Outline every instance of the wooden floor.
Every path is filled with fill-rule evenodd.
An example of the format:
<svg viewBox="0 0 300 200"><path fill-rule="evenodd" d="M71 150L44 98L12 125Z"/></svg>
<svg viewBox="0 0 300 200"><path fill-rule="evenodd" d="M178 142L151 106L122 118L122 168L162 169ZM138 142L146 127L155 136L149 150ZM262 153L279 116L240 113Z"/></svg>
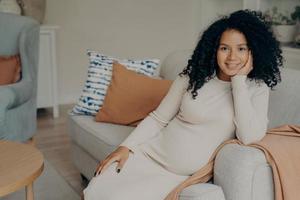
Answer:
<svg viewBox="0 0 300 200"><path fill-rule="evenodd" d="M36 145L42 152L44 155L45 159L47 159L58 172L71 186L79 195L85 186L82 185L81 180L80 174L73 164L71 159L70 146L70 138L68 134L67 125L67 115L68 111L72 108L72 105L65 105L60 107L60 118L53 119L51 109L46 109L38 110L38 128L37 133L35 137Z"/></svg>

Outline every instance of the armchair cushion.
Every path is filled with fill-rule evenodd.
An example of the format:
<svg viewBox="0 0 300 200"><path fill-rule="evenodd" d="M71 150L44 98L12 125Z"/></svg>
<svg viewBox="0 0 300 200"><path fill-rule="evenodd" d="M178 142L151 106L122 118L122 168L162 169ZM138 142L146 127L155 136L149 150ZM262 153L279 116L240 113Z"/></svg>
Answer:
<svg viewBox="0 0 300 200"><path fill-rule="evenodd" d="M21 67L19 55L14 55L16 56L0 56L0 85L12 84L13 83L17 82L20 78Z"/></svg>

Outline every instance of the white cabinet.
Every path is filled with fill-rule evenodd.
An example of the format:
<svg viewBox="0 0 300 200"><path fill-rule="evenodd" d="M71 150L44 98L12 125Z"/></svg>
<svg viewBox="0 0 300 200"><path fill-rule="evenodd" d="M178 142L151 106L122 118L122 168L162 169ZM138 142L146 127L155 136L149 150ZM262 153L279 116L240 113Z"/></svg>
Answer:
<svg viewBox="0 0 300 200"><path fill-rule="evenodd" d="M57 73L56 50L56 31L58 28L57 26L41 25L40 30L40 45L39 58L38 79L37 102L37 107L40 108L53 107L53 117L55 118L59 116L59 112L57 96L58 91L57 88Z"/></svg>

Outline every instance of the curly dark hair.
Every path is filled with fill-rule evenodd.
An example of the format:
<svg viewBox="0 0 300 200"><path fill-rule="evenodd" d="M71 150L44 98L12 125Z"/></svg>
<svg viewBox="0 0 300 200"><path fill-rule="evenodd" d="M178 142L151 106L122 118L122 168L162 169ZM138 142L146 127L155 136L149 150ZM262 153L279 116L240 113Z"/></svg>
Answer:
<svg viewBox="0 0 300 200"><path fill-rule="evenodd" d="M234 12L228 16L225 16L215 22L207 28L204 32L185 68L179 75L181 76L185 75L189 76L189 85L187 90L191 92L194 100L198 94L197 90L201 88L206 82L215 77L219 69L216 56L222 34L224 31L233 29L243 33L247 41L247 45L253 56L253 69L247 76L250 80L254 80L257 82L265 82L272 90L281 80L279 67L282 67L282 60L283 62L282 51L280 48L280 44L276 39L271 29L270 24L266 22L262 14L259 12L247 10L240 10L235 12Z"/></svg>

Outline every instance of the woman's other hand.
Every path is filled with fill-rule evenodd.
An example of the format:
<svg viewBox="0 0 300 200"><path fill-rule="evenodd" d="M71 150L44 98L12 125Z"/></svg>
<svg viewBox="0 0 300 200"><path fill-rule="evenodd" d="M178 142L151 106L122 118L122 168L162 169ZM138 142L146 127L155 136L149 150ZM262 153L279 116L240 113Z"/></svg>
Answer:
<svg viewBox="0 0 300 200"><path fill-rule="evenodd" d="M128 159L130 150L127 147L123 146L119 146L116 150L109 155L102 161L99 163L96 169L94 176L96 176L100 174L109 166L113 163L115 162L119 162L118 163L116 170L119 173L127 160Z"/></svg>
<svg viewBox="0 0 300 200"><path fill-rule="evenodd" d="M251 51L249 53L248 59L245 65L240 69L236 75L248 75L251 71L253 68L253 59Z"/></svg>

